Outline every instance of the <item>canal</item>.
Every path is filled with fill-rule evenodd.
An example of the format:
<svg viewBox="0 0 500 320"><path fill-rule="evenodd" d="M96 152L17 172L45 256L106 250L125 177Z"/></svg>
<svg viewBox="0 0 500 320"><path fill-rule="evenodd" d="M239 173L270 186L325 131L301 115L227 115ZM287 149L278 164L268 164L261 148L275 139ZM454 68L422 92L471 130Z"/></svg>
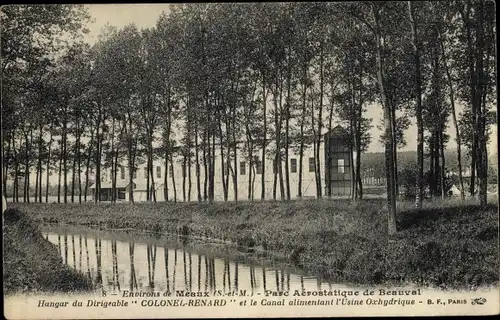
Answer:
<svg viewBox="0 0 500 320"><path fill-rule="evenodd" d="M266 290L279 291L306 290L329 290L340 287L285 263L278 263L262 254L249 257L234 246L225 244L191 242L177 236L157 236L135 232L94 230L80 227L44 226L42 230L44 238L56 245L64 263L91 278L96 288L111 294L126 290L131 291L203 291L212 292L218 290L229 292L247 290L247 294L260 293Z"/></svg>

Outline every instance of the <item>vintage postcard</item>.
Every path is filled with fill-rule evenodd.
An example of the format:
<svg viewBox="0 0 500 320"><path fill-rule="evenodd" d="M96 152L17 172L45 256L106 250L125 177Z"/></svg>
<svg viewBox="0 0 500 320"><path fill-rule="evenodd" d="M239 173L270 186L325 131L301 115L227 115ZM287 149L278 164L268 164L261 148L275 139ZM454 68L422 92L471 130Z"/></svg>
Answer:
<svg viewBox="0 0 500 320"><path fill-rule="evenodd" d="M496 46L496 7L493 1L459 1L211 3L144 4L92 4L10 5L1 7L1 118L4 316L9 319L229 318L450 315L491 315L500 314Z"/></svg>

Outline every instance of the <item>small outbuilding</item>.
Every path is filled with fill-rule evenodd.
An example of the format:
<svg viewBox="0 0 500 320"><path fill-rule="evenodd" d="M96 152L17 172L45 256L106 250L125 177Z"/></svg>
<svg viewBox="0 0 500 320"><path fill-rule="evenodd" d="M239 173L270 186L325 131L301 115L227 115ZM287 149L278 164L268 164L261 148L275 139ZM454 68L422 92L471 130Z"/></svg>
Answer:
<svg viewBox="0 0 500 320"><path fill-rule="evenodd" d="M104 181L106 182L101 182L99 197L99 201L111 201L113 193L112 183L108 181ZM117 180L115 190L115 199L118 201L124 201L125 199L126 184ZM95 191L96 187L95 182L90 188L90 189L94 201L96 193Z"/></svg>

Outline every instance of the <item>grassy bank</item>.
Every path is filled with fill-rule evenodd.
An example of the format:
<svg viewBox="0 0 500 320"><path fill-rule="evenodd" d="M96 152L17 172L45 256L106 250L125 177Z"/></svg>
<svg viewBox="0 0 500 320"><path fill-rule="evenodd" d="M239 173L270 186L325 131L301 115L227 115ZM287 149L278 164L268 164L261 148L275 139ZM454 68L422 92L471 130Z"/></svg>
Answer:
<svg viewBox="0 0 500 320"><path fill-rule="evenodd" d="M144 231L171 232L229 240L242 245L257 247L271 251L278 256L333 280L362 284L414 282L419 284L455 288L471 288L496 283L498 279L498 222L497 205L491 205L483 210L472 204L444 203L439 205L430 203L422 210L415 210L402 204L399 208L397 236L389 238L386 232L386 213L383 200L368 200L352 204L347 201L310 200L286 202L253 202L202 204L192 203L125 204L20 204L16 205L39 222L76 224L104 228L131 228Z"/></svg>
<svg viewBox="0 0 500 320"><path fill-rule="evenodd" d="M87 278L63 264L55 246L43 238L38 226L29 216L16 209L9 209L4 212L3 235L4 244L3 265L3 282L5 294L43 292L66 292L92 290L92 284Z"/></svg>

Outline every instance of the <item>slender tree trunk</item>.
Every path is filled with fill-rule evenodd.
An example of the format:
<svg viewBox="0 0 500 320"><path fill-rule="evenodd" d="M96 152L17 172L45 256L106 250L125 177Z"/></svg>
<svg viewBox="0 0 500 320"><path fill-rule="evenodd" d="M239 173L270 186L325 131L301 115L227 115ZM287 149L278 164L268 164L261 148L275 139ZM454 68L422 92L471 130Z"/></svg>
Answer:
<svg viewBox="0 0 500 320"><path fill-rule="evenodd" d="M26 159L25 164L24 187L24 198L23 196L24 202L30 203L29 196L29 190L30 182L29 178L30 174L30 166L29 162L30 158L29 152L30 148L29 136L28 134L32 132L31 125L30 126L29 130L25 135L25 155Z"/></svg>
<svg viewBox="0 0 500 320"><path fill-rule="evenodd" d="M197 193L197 197L198 203L202 201L201 187L200 166L199 152L198 133L198 125L195 125L195 132L194 136L195 142L195 159L196 173Z"/></svg>
<svg viewBox="0 0 500 320"><path fill-rule="evenodd" d="M207 151L207 147L209 143L208 134L208 133L206 129L203 133L203 145L202 149L203 155L204 178L203 189L203 201L207 202L208 198L208 166Z"/></svg>
<svg viewBox="0 0 500 320"><path fill-rule="evenodd" d="M276 155L273 161L273 187L272 196L273 200L276 200L277 198L277 182L278 178L277 169L277 160Z"/></svg>
<svg viewBox="0 0 500 320"><path fill-rule="evenodd" d="M84 197L84 201L87 202L87 198L89 185L89 176L90 166L92 155L93 146L94 134L94 130L91 129L91 135L89 143L87 159L85 177L85 182Z"/></svg>
<svg viewBox="0 0 500 320"><path fill-rule="evenodd" d="M7 197L7 181L9 169L10 160L11 144L14 138L14 133L13 135L14 130L11 130L11 135L7 137L7 149L6 151L3 147L2 150L4 153L3 158L2 156L3 162L3 173L2 180L3 190L2 194L6 197ZM2 136L2 142L4 142L5 136Z"/></svg>
<svg viewBox="0 0 500 320"><path fill-rule="evenodd" d="M187 158L185 154L183 155L182 168L182 176L183 180L182 185L182 189L183 201L185 202L187 201L186 190L186 168Z"/></svg>
<svg viewBox="0 0 500 320"><path fill-rule="evenodd" d="M253 161L252 157L253 157L252 151L250 146L249 148L248 154L249 164L249 171L248 182L247 195L247 199L251 201L253 200L252 193L253 195L253 187L254 187L252 183L253 165Z"/></svg>
<svg viewBox="0 0 500 320"><path fill-rule="evenodd" d="M285 156L285 171L286 193L286 199L291 201L290 181L289 158L289 135L290 137L289 128L290 115L291 93L291 43L290 41L288 47L287 80L287 94L286 103L285 126L285 152L284 150Z"/></svg>
<svg viewBox="0 0 500 320"><path fill-rule="evenodd" d="M165 138L166 142L165 159L165 166L164 187L164 195L165 201L169 201L168 178L169 158L172 152L170 142L172 119L171 96L171 91L170 82L166 85L167 91L166 95L167 97L167 121L165 129L166 131ZM173 167L172 170L173 173Z"/></svg>
<svg viewBox="0 0 500 320"><path fill-rule="evenodd" d="M38 188L39 192L38 196L39 198L38 202L41 203L42 201L42 194L43 174L43 159L41 158L40 157L39 168L40 173L38 178L38 182L37 182L39 186ZM43 141L42 142L43 144Z"/></svg>
<svg viewBox="0 0 500 320"><path fill-rule="evenodd" d="M212 136L212 146L211 153L212 151L211 160L211 170L212 170L210 174L211 174L211 185L210 187L212 191L211 193L212 197L211 199L213 203L214 200L215 184L215 172L216 152L216 141L215 143L216 138L216 134L215 129ZM222 159L222 154L221 157Z"/></svg>
<svg viewBox="0 0 500 320"><path fill-rule="evenodd" d="M278 166L280 166L280 154L281 150L280 141L280 130L281 130L278 119L278 114L279 114L278 110L277 95L278 85L276 84L275 92L274 90L273 95L274 115L275 135L275 139L276 147L275 154L273 164L273 172L274 176L273 183L273 200L276 200L277 189L278 175Z"/></svg>
<svg viewBox="0 0 500 320"><path fill-rule="evenodd" d="M13 199L14 197L14 202L18 203L19 201L19 172L18 155L16 150L15 139L16 135L15 133L15 129L13 130L12 145L13 152L14 168L14 192Z"/></svg>
<svg viewBox="0 0 500 320"><path fill-rule="evenodd" d="M221 130L220 148L221 160L220 158L221 168L221 177L223 189L223 196L225 203L228 199L228 187L226 181L227 181L225 177L226 176L226 172L228 169L226 165L225 164L226 161L224 157L224 149L222 139L222 132Z"/></svg>
<svg viewBox="0 0 500 320"><path fill-rule="evenodd" d="M115 171L114 155L115 151L115 119L113 116L112 120L111 131L111 153L110 151L111 159L111 201L112 203L116 202L116 183L114 171Z"/></svg>
<svg viewBox="0 0 500 320"><path fill-rule="evenodd" d="M172 179L173 192L174 202L177 202L177 193L175 177L175 171L173 165L174 165L173 156L171 152L170 155L170 164L172 168L171 181Z"/></svg>
<svg viewBox="0 0 500 320"><path fill-rule="evenodd" d="M470 19L470 14L472 5L470 1L466 1L466 13L461 12L466 30L467 58L467 65L469 76L469 85L470 97L472 104L472 115L474 127L473 132L471 155L471 173L470 192L471 196L475 195L476 164L477 152L477 126L476 128L477 120L477 112L476 107L477 103L476 98L477 77L476 77L474 56L475 52L472 41L472 25Z"/></svg>
<svg viewBox="0 0 500 320"><path fill-rule="evenodd" d="M477 9L479 12L479 17L476 26L476 43L477 53L474 57L477 59L476 64L477 71L476 72L477 85L476 96L477 126L477 147L478 161L477 165L478 169L477 172L479 199L480 206L484 208L487 204L487 170L486 117L486 94L488 89L487 85L488 79L484 69L488 69L488 60L484 61L484 56L485 50L489 57L492 54L486 50L486 44L484 32L485 11L483 2L477 2Z"/></svg>
<svg viewBox="0 0 500 320"><path fill-rule="evenodd" d="M330 140L325 138L325 149L324 147L325 153L325 181L327 192L328 197L332 197L331 178L331 171L332 161L330 144ZM328 125L328 132L330 133L332 130L332 125L334 109L334 100L335 102L334 96L336 85L335 86L332 80L331 87L331 92L330 105Z"/></svg>
<svg viewBox="0 0 500 320"><path fill-rule="evenodd" d="M358 196L359 200L362 200L363 198L363 184L361 176L361 154L360 143L358 140L358 147L356 157L356 172L357 184Z"/></svg>
<svg viewBox="0 0 500 320"><path fill-rule="evenodd" d="M77 139L76 144L77 142L77 154L78 172L78 176L79 196L79 203L83 202L82 201L82 187L81 176L82 172L81 167L81 135L80 124L78 127Z"/></svg>
<svg viewBox="0 0 500 320"><path fill-rule="evenodd" d="M448 83L449 91L450 102L452 111L452 116L453 122L455 129L457 148L458 177L459 177L460 192L462 201L466 200L465 199L465 191L462 172L463 171L462 167L461 144L462 144L460 130L458 126L455 103L455 97L453 85L453 81L451 75L447 62L447 58L445 50L444 41L441 33L439 33L440 45L443 58L444 62L443 62Z"/></svg>
<svg viewBox="0 0 500 320"><path fill-rule="evenodd" d="M189 144L189 151L187 160L187 164L188 172L187 171L188 177L188 202L192 201L191 200L192 186L192 168L191 149L191 141Z"/></svg>
<svg viewBox="0 0 500 320"><path fill-rule="evenodd" d="M393 168L394 186L396 198L396 200L399 195L398 170L398 165L397 154L398 146L396 136L396 131L397 121L395 107L389 100L389 107L391 110L391 129L393 145Z"/></svg>
<svg viewBox="0 0 500 320"><path fill-rule="evenodd" d="M440 139L439 132L436 130L434 134L435 140L434 149L434 159L435 163L434 168L434 175L433 173L434 179L435 193L440 195L441 193L439 192L440 188L440 184L438 184L438 180L440 176L441 169L440 164Z"/></svg>
<svg viewBox="0 0 500 320"><path fill-rule="evenodd" d="M208 197L209 203L213 203L214 199L213 178L214 164L213 166L214 161L213 159L211 138L213 137L212 132L213 121L211 116L211 120L209 123L209 129L207 135L207 144L206 146L207 150L208 172ZM208 106L208 101L207 104Z"/></svg>
<svg viewBox="0 0 500 320"><path fill-rule="evenodd" d="M75 144L73 157L72 166L71 190L71 202L74 203L75 189L76 170L76 162L77 158L76 153L77 153L76 146L76 141Z"/></svg>
<svg viewBox="0 0 500 320"><path fill-rule="evenodd" d="M117 179L118 171L119 167L121 170L122 166L118 164L118 157L119 153L118 146L115 146L115 151L113 157L114 157L112 173L112 181L114 181L115 190L114 195L115 202L116 202L118 193L116 190L117 190ZM124 126L121 126L118 139L119 141L123 139Z"/></svg>
<svg viewBox="0 0 500 320"><path fill-rule="evenodd" d="M435 136L433 132L432 131L429 143L430 159L430 170L429 168L430 176L429 187L431 196L434 196L436 189L435 182L436 184L435 173Z"/></svg>
<svg viewBox="0 0 500 320"><path fill-rule="evenodd" d="M64 119L63 136L63 158L64 176L64 180L63 178L64 184L64 201L65 205L67 203L68 189L68 184L67 177L68 173L67 166L68 155L67 152L67 124L66 119ZM66 114L64 117L66 118Z"/></svg>
<svg viewBox="0 0 500 320"><path fill-rule="evenodd" d="M320 97L318 115L318 130L316 138L315 165L315 171L317 187L317 197L320 198L322 197L321 168L320 155L320 149L322 132L323 122L322 116L323 108L324 83L324 52L322 47L320 50Z"/></svg>
<svg viewBox="0 0 500 320"><path fill-rule="evenodd" d="M154 166L152 156L152 146L151 144L152 138L151 136L150 142L151 158L150 162L151 162L150 170L151 180L151 186L152 200L155 204L157 202L156 197L156 191L154 171Z"/></svg>
<svg viewBox="0 0 500 320"><path fill-rule="evenodd" d="M128 184L129 202L134 205L134 183L133 181L135 169L135 158L133 149L132 126L132 120L131 115L128 111L127 115L128 127L126 122L124 123L125 129L125 134L127 138L128 160L128 164L129 182Z"/></svg>
<svg viewBox="0 0 500 320"><path fill-rule="evenodd" d="M237 147L238 143L236 137L237 120L236 115L236 107L237 106L233 105L232 116L232 126L233 156L234 154L233 163L233 167L234 167L232 171L233 183L234 201L237 202L238 200L238 164Z"/></svg>
<svg viewBox="0 0 500 320"><path fill-rule="evenodd" d="M353 165L354 164L353 153L353 148L351 144L349 147L349 163L352 165L350 166L351 172L351 180L351 199L353 200L357 200L357 193L356 174L355 169Z"/></svg>
<svg viewBox="0 0 500 320"><path fill-rule="evenodd" d="M38 200L38 181L40 173L39 168L39 163L38 161L36 166L35 173L35 185L34 202L36 203ZM41 155L38 155L38 159L40 156Z"/></svg>
<svg viewBox="0 0 500 320"><path fill-rule="evenodd" d="M377 76L381 100L384 111L385 143L385 160L387 184L388 206L388 234L393 236L396 232L396 213L395 184L393 156L394 144L392 131L391 111L388 102L385 90L385 84L383 76L383 72L384 68L382 59L381 36L379 23L380 19L378 10L375 4L372 4L372 8L375 24L374 29L376 46L376 58Z"/></svg>
<svg viewBox="0 0 500 320"><path fill-rule="evenodd" d="M443 133L444 129L443 128L439 128L441 129L439 133L440 147L441 164L440 169L440 173L441 179L440 177L441 189L441 196L442 200L444 200L446 196L446 181L445 164L444 143Z"/></svg>
<svg viewBox="0 0 500 320"><path fill-rule="evenodd" d="M278 156L277 166L280 186L280 195L282 202L285 198L285 192L283 179L282 164L282 159L281 152L282 150L281 133L283 118L282 98L283 96L283 82L284 81L280 80L280 88L279 111L280 109L279 116L278 130L279 140L279 145L278 152L277 156Z"/></svg>
<svg viewBox="0 0 500 320"><path fill-rule="evenodd" d="M49 183L50 172L51 170L50 169L51 149L53 140L52 127L51 125L50 132L50 137L49 141L47 158L46 169L46 181L45 198L45 202L48 203L48 198L50 182Z"/></svg>
<svg viewBox="0 0 500 320"><path fill-rule="evenodd" d="M151 166L149 154L149 142L148 145L147 149L148 149L147 153L147 158L145 170L146 177L146 200L148 203L151 199L150 188L150 172L151 172L150 168Z"/></svg>
<svg viewBox="0 0 500 320"><path fill-rule="evenodd" d="M251 133L250 126L250 122L251 120L249 115L251 111L245 112L245 127L246 141L247 153L247 157L249 164L248 168L249 168L247 195L247 199L251 201L253 200L253 193L254 187L252 177L253 179L253 171L254 161L253 157L254 145Z"/></svg>
<svg viewBox="0 0 500 320"><path fill-rule="evenodd" d="M169 195L168 182L169 162L169 152L170 144L171 143L167 142L167 146L165 152L165 161L164 168L165 172L164 179L164 197L165 201L169 201ZM167 133L167 141L169 141L169 133Z"/></svg>
<svg viewBox="0 0 500 320"><path fill-rule="evenodd" d="M164 169L165 171L163 185L164 183L164 190L163 188L164 195L164 199L165 201L169 201L168 182L168 169L169 165L168 160L168 152L165 153L165 158Z"/></svg>
<svg viewBox="0 0 500 320"><path fill-rule="evenodd" d="M408 2L408 9L414 54L415 64L415 83L416 105L417 135L417 159L418 165L417 182L416 205L417 208L421 208L424 189L424 179L423 175L424 167L424 133L422 111L422 81L420 71L420 53L419 49L417 25L414 18L411 0Z"/></svg>
<svg viewBox="0 0 500 320"><path fill-rule="evenodd" d="M222 121L222 117L219 110L218 115L219 119L218 123L219 133L220 147L220 151L221 159L220 157L221 171L221 177L223 189L223 196L225 203L228 199L228 188L225 177L226 175L226 170L228 170L226 167L225 163L226 161L224 155L224 143L223 138ZM215 154L214 157L215 159Z"/></svg>
<svg viewBox="0 0 500 320"><path fill-rule="evenodd" d="M94 202L96 203L100 201L100 190L99 186L100 178L100 159L99 155L101 150L100 149L100 131L101 113L101 109L99 105L98 112L98 113L96 125L96 149L95 164L96 168L95 179L94 188L95 186L94 197Z"/></svg>
<svg viewBox="0 0 500 320"><path fill-rule="evenodd" d="M42 190L41 186L42 168L42 158L43 136L43 126L41 125L39 129L38 144L38 159L36 172L35 197L35 202L42 202Z"/></svg>
<svg viewBox="0 0 500 320"><path fill-rule="evenodd" d="M267 101L266 88L266 83L264 74L262 74L262 87L263 109L263 132L262 149L261 172L261 201L265 200L265 154L267 142L267 104L266 99Z"/></svg>
<svg viewBox="0 0 500 320"><path fill-rule="evenodd" d="M61 203L61 190L62 172L63 153L62 146L62 142L61 140L61 145L59 151L60 153L59 158L59 162L58 181L58 192L57 196L58 200L58 203Z"/></svg>
<svg viewBox="0 0 500 320"><path fill-rule="evenodd" d="M304 64L303 69L303 78L302 103L302 115L305 115L301 118L300 127L300 134L299 157L299 166L298 189L298 198L302 197L303 170L303 163L305 143L304 130L305 125L306 105L307 83L306 84L307 78L307 66L308 65Z"/></svg>
<svg viewBox="0 0 500 320"><path fill-rule="evenodd" d="M350 120L350 132L349 138L350 136L349 153L349 160L351 171L351 197L353 200L357 200L357 181L356 172L354 166L353 150L358 146L356 144L357 142L355 137L356 133L357 124L356 123L356 118L357 114L354 112L357 108L355 98L354 80L352 76L349 77L350 81L351 97L351 107L353 111L351 111Z"/></svg>
<svg viewBox="0 0 500 320"><path fill-rule="evenodd" d="M362 103L360 100L359 113L358 118L359 120L357 124L356 137L355 136L356 142L356 172L357 184L358 196L359 200L363 200L363 184L361 174L361 155L362 151L361 146L361 134L362 108ZM361 100L361 96L360 94L360 98Z"/></svg>

